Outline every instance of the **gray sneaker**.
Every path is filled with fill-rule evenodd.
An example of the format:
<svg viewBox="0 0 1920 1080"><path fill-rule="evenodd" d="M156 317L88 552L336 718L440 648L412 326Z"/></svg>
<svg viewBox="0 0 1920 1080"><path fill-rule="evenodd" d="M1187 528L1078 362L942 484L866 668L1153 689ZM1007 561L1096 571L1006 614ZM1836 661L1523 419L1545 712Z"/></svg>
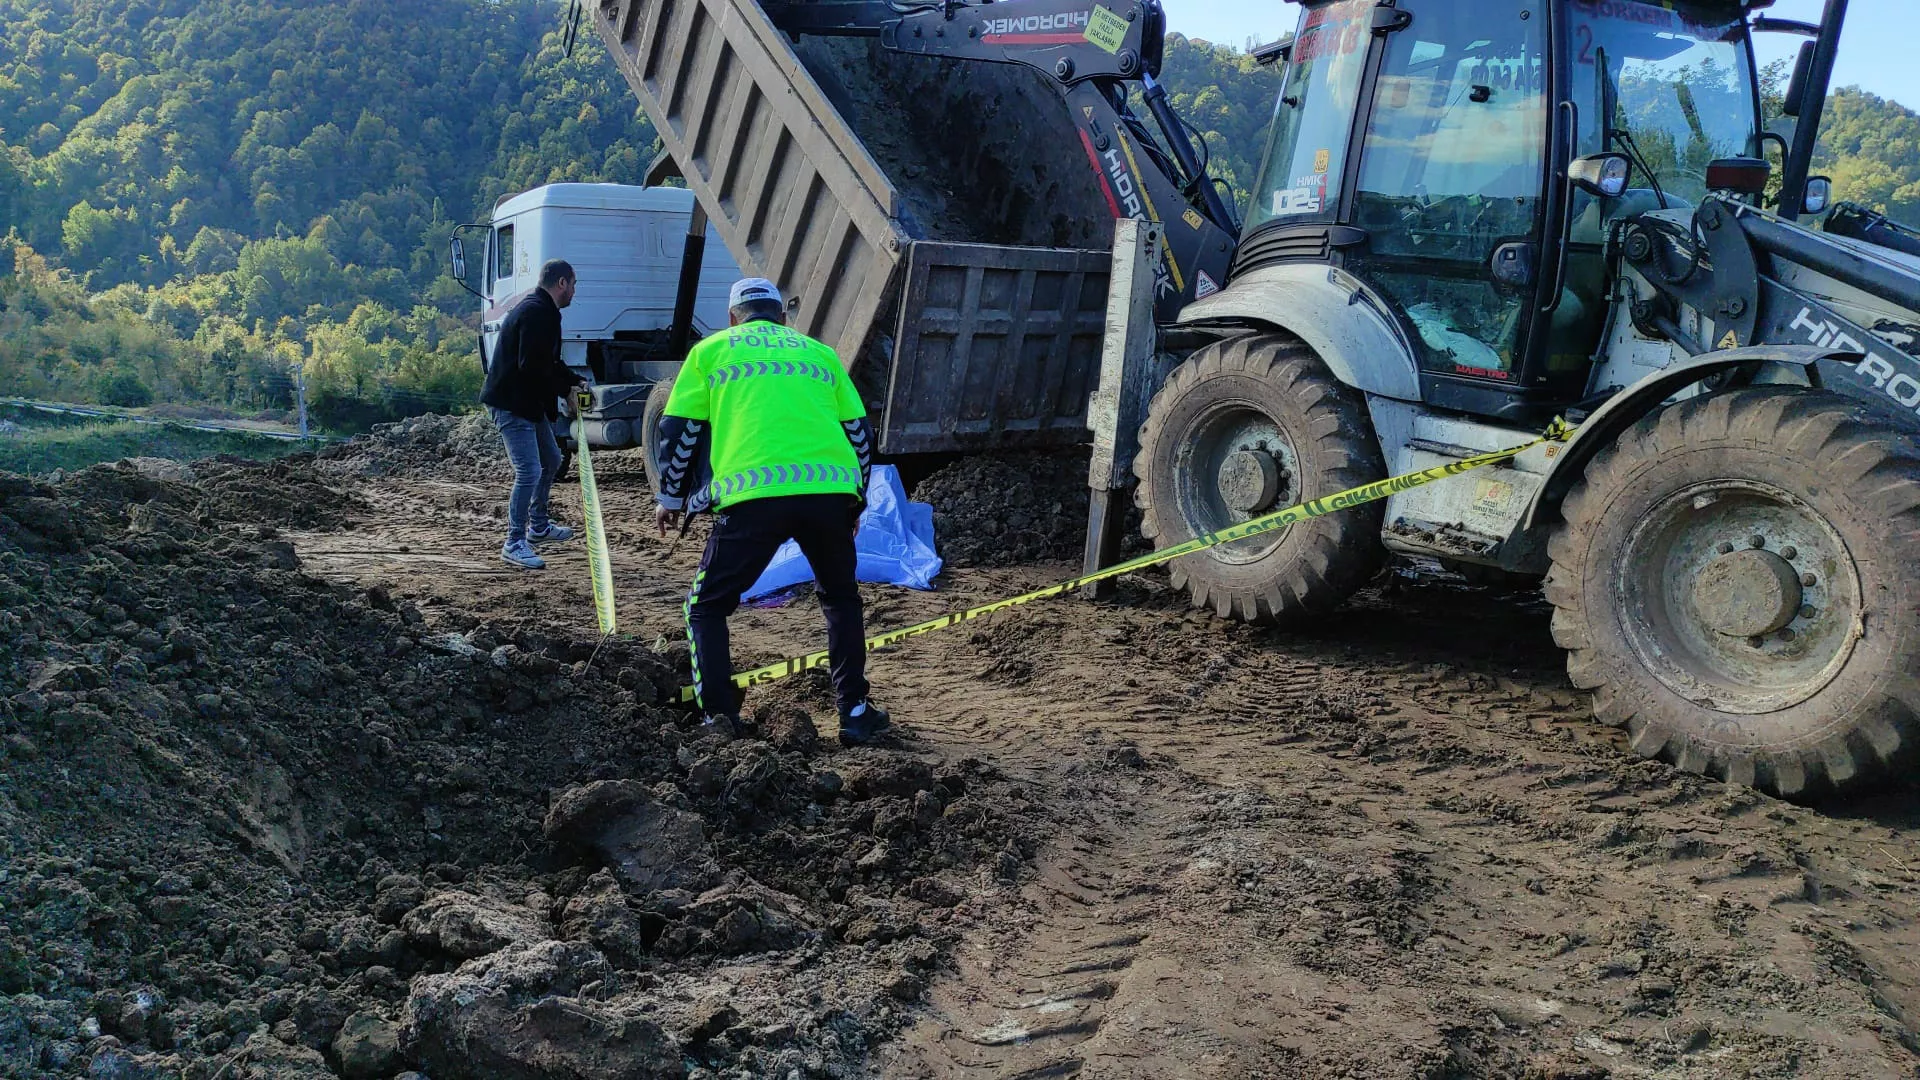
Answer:
<svg viewBox="0 0 1920 1080"><path fill-rule="evenodd" d="M524 568L537 570L546 568L546 563L533 549L530 543L524 540L510 541L502 547L501 556L505 561Z"/></svg>
<svg viewBox="0 0 1920 1080"><path fill-rule="evenodd" d="M528 532L528 540L533 543L554 543L570 541L576 536L576 531L569 527L549 522L544 528L530 528Z"/></svg>

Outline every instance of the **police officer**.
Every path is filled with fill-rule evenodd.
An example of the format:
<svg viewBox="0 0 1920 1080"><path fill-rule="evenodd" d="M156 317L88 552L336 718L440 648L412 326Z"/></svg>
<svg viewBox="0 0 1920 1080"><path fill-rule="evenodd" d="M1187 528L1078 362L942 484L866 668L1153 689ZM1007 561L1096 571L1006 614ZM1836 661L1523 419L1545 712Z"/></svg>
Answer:
<svg viewBox="0 0 1920 1080"><path fill-rule="evenodd" d="M777 286L762 278L739 281L730 292L730 327L692 348L669 395L660 431L659 491L656 524L662 536L686 514L712 508L718 515L685 607L692 653L694 687L708 728L733 733L739 722L726 621L787 539L795 540L814 571L819 601L827 622L830 662L844 745L866 744L889 724L889 715L869 701L861 596L857 588L855 538L871 465L872 429L858 395L832 348L786 327L785 305ZM691 492L697 478L710 474L711 481Z"/></svg>

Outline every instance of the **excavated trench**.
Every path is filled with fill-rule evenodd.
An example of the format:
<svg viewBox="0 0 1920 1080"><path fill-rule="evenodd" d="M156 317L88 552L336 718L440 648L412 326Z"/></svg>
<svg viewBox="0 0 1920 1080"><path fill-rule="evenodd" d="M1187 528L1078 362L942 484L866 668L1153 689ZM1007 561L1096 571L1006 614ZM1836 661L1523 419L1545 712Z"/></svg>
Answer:
<svg viewBox="0 0 1920 1080"><path fill-rule="evenodd" d="M804 710L766 710L761 734L735 741L693 737L687 716L659 704L681 681L671 661L631 642L597 642L443 606L427 612L382 587L354 588L306 575L282 527L335 528L365 505L322 485L313 468L137 462L91 469L55 485L0 476L0 976L0 1072L10 1077L390 1077L414 1067L437 1080L467 1078L846 1075L900 1028L948 951L951 909L1017 878L1033 847L993 768L885 749L830 753ZM346 460L372 473L423 460L403 432ZM446 472L492 467L444 440L419 439Z"/></svg>

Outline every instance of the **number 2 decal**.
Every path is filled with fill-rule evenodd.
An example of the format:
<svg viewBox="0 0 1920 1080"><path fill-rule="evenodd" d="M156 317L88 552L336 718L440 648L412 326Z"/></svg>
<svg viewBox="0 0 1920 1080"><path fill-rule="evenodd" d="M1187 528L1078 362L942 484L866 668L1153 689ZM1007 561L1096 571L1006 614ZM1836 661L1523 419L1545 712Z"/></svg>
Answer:
<svg viewBox="0 0 1920 1080"><path fill-rule="evenodd" d="M1595 36L1593 28L1589 25L1582 24L1576 27L1576 37L1579 47L1577 62L1582 65L1591 66L1595 64L1594 41Z"/></svg>

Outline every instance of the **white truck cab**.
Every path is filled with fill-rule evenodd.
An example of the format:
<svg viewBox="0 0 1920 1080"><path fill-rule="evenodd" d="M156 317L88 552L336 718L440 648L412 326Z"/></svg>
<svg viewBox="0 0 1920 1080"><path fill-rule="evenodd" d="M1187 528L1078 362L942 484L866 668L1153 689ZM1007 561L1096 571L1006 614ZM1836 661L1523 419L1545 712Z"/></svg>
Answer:
<svg viewBox="0 0 1920 1080"><path fill-rule="evenodd" d="M654 383L670 383L683 357L671 355L670 345L695 199L688 189L563 182L504 197L495 206L489 223L459 226L451 244L454 277L480 298L482 310L481 361L490 364L504 316L537 284L541 266L550 259L565 259L577 275L577 295L562 315L563 358L592 385L595 405L583 416L589 444L596 449L641 446L646 399ZM693 285L690 341L726 326L728 291L741 273L721 242L706 244Z"/></svg>

